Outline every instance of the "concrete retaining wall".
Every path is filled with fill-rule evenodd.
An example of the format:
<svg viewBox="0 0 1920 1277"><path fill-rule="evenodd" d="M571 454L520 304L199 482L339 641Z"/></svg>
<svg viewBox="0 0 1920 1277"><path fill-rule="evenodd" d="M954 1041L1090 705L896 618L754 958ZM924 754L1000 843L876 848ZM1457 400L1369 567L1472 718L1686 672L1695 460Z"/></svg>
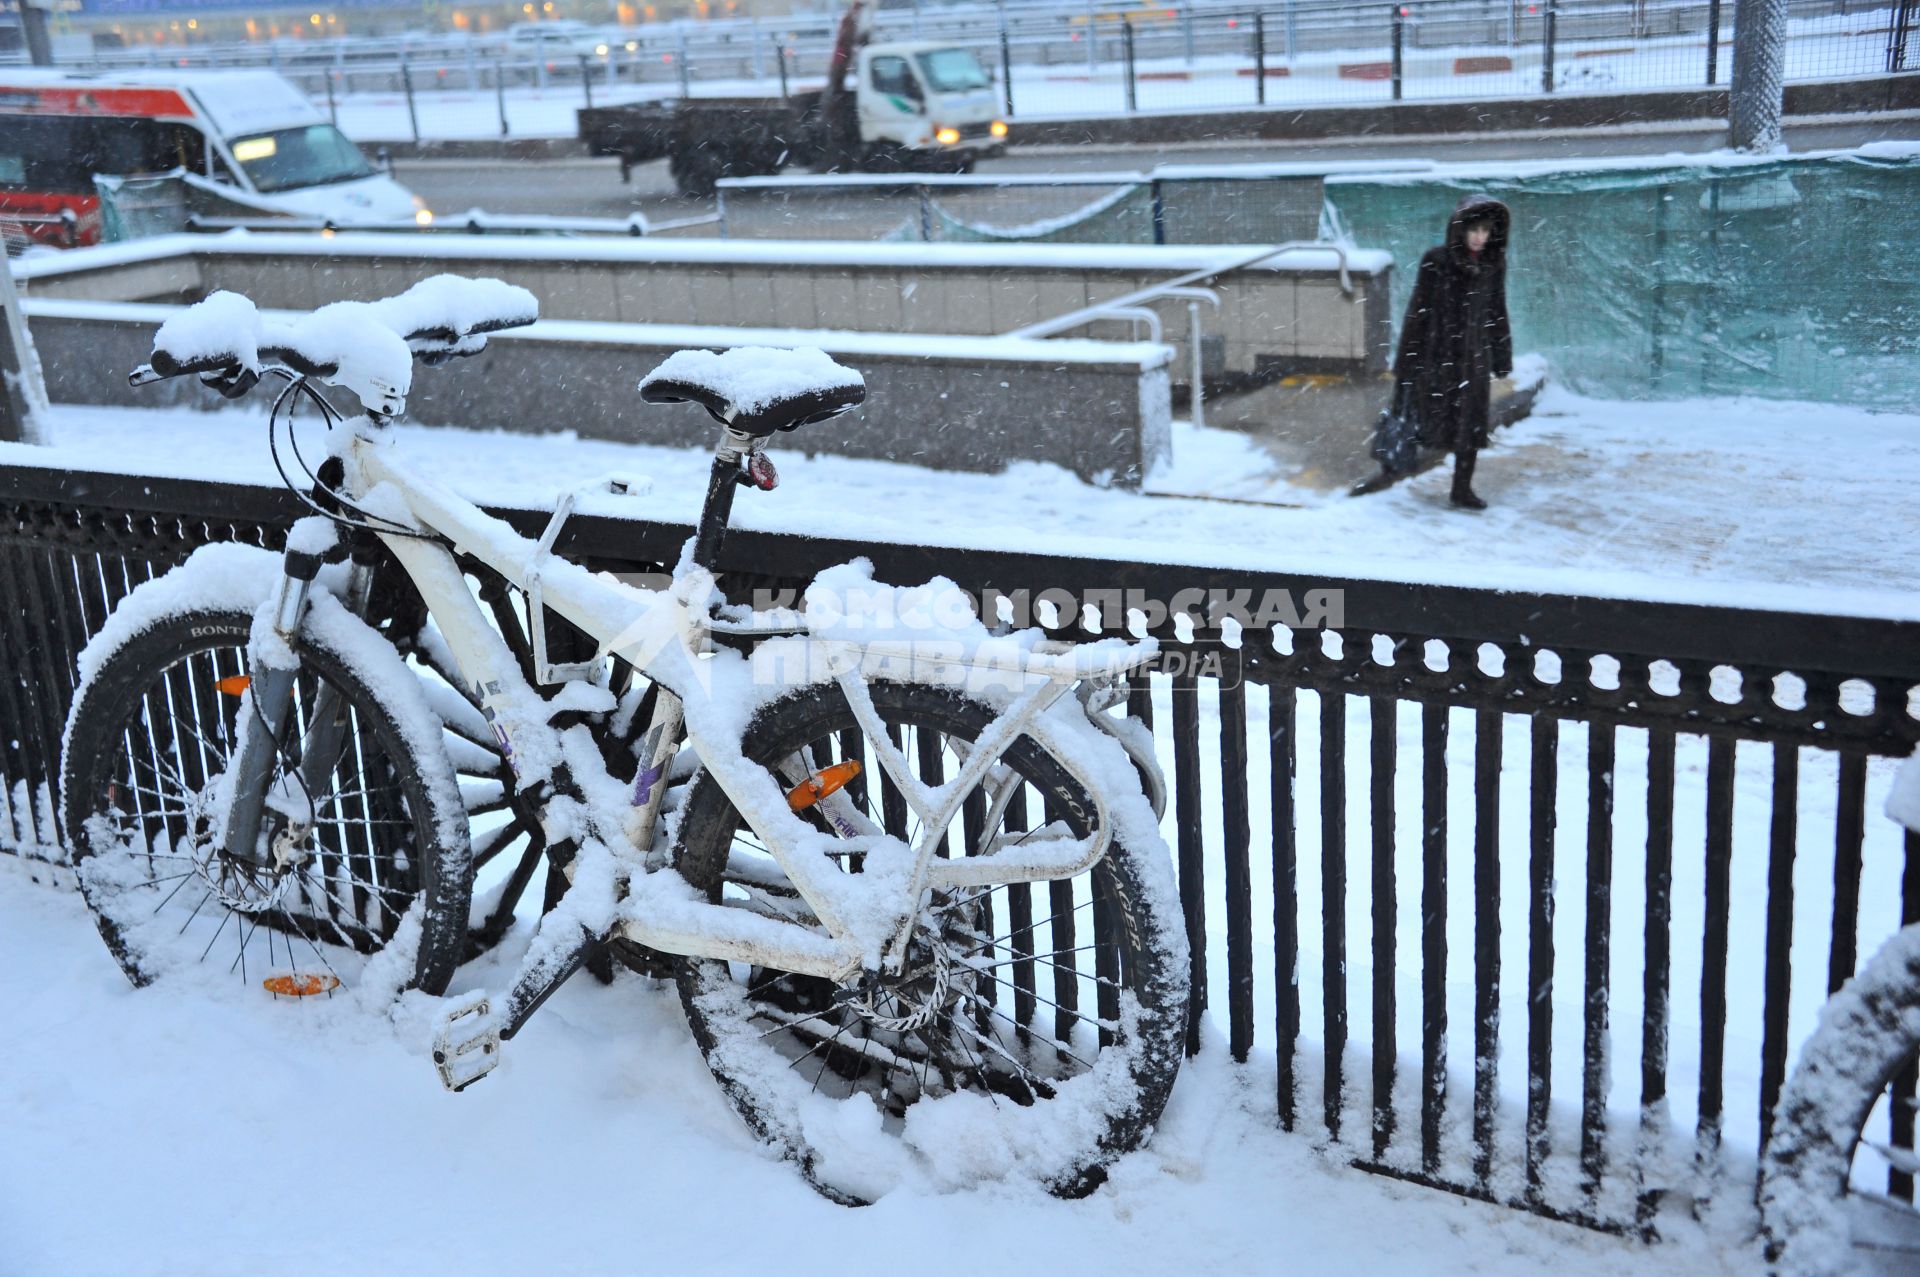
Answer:
<svg viewBox="0 0 1920 1277"><path fill-rule="evenodd" d="M935 468L993 472L1021 459L1055 463L1095 483L1134 486L1169 450L1169 348L1147 343L1033 341L816 333L799 335L866 375L868 403L851 414L780 437L779 448L907 462ZM412 422L540 432L570 430L583 435L677 446L709 446L717 428L704 411L690 405L645 406L634 388L641 376L674 350L790 343L795 334L763 330L545 321L529 332L496 335L485 353L438 369L418 369L407 418ZM226 403L190 378L135 390L126 383L127 372L148 358L154 328L179 309L175 306L50 299L39 289L24 305L54 403L220 408ZM336 401L351 408L351 396L340 391Z"/></svg>
<svg viewBox="0 0 1920 1277"><path fill-rule="evenodd" d="M368 234L325 237L278 233L211 237L175 236L21 263L33 296L120 301L185 300L225 287L267 306L305 311L337 299L370 300L401 291L418 280L444 271L500 278L533 290L550 319L879 333L992 335L1031 325L1198 270L1208 271L1223 304L1204 313L1205 332L1224 341L1224 374L1251 374L1264 365L1309 372L1363 373L1384 370L1390 358L1389 254L1350 252L1345 289L1333 251L1300 249L1247 268L1239 265L1261 252L1259 245L1157 246L831 243L785 241L416 239ZM1178 381L1189 367L1186 301L1158 301ZM1071 335L1133 337L1126 324L1109 319Z"/></svg>

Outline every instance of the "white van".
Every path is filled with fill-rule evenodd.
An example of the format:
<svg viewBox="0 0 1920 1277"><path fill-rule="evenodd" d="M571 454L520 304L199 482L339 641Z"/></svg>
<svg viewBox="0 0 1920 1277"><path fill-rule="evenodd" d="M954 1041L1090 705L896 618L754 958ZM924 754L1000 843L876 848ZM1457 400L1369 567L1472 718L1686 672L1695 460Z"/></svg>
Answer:
<svg viewBox="0 0 1920 1277"><path fill-rule="evenodd" d="M0 68L0 220L24 225L32 239L62 246L98 242L102 218L93 178L184 171L191 180L211 183L245 206L341 223L408 220L425 206L391 178L377 172L363 154L288 81L265 71L147 71L100 74L29 68Z"/></svg>

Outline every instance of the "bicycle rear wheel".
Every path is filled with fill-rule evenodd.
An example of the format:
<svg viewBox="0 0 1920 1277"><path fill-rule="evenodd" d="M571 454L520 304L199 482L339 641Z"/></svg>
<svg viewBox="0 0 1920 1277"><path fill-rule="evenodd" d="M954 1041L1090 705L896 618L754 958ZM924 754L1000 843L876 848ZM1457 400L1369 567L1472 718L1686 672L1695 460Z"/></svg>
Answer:
<svg viewBox="0 0 1920 1277"><path fill-rule="evenodd" d="M1096 1188L1112 1161L1143 1143L1164 1106L1179 1066L1187 1003L1185 937L1165 847L1148 831L1151 847L1131 847L1117 837L1096 867L1070 880L931 895L924 905L904 973L871 989L839 987L824 979L715 960L687 960L678 975L683 1007L708 1063L739 1114L829 1198L858 1204L909 1181L954 1187L1013 1174L1066 1196ZM677 864L688 881L714 901L819 925L711 776L693 780L677 839ZM1011 772L991 774L947 833L945 855L974 855L998 833L1020 834L1059 821L1083 836L1088 797L1057 760L1024 736L1001 760ZM844 696L832 686L798 692L762 710L746 737L749 756L790 788L812 774L874 757ZM990 707L944 688L880 682L870 692L889 735L926 782L948 778L995 714ZM918 833L904 799L876 764L846 787L857 809L898 838ZM1011 776L1016 782L1004 803L990 801L988 787ZM1141 796L1135 800L1150 832L1152 812ZM841 856L842 869L860 872L856 856Z"/></svg>

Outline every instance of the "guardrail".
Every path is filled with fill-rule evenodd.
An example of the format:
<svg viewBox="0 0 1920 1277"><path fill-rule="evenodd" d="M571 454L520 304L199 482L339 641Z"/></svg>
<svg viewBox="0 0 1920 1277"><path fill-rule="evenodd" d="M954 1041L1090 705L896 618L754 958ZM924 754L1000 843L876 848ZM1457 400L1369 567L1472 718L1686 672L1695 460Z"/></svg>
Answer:
<svg viewBox="0 0 1920 1277"><path fill-rule="evenodd" d="M738 531L726 549L737 587L788 588L830 564L864 554L884 581L947 576L982 599L1006 598L1075 638L1145 628L1163 638L1162 669L1130 706L1154 728L1173 784L1169 827L1194 955L1195 1014L1220 1005L1232 1058L1274 1070L1275 1120L1369 1170L1605 1229L1653 1234L1662 1197L1741 1199L1790 1057L1826 997L1897 926L1920 919L1920 838L1870 814L1869 787L1920 739L1920 622L1029 553L947 549ZM276 545L301 507L275 488L0 464L0 645L17 656L0 665L0 847L58 858L56 755L78 648L126 591L210 540ZM675 560L690 528L645 520L575 518L564 546L610 569L652 571ZM547 512L509 509L502 517L537 533Z"/></svg>
<svg viewBox="0 0 1920 1277"><path fill-rule="evenodd" d="M1029 118L1219 107L1706 87L1725 83L1729 67L1720 50L1733 31L1733 7L1718 0L1548 0L1540 5L1463 0L1381 3L1377 0L1296 0L1282 4L1188 2L1117 14L1057 5L960 6L880 11L875 39L936 38L974 47L995 76L1006 114ZM443 135L419 122L419 104L442 95L491 96L501 136L542 132L544 126L514 123L509 94L566 88L590 105L594 94L787 93L824 77L837 17L788 15L777 19L661 23L604 31L593 43L530 54L487 39L317 40L230 45L169 45L96 53L74 65L106 70L137 67L268 67L289 76L337 115L343 104L386 93L405 97L413 139ZM1788 80L1893 74L1920 68L1920 21L1910 0L1789 0L1786 55ZM476 100L461 106L469 114L486 108Z"/></svg>
<svg viewBox="0 0 1920 1277"><path fill-rule="evenodd" d="M654 221L638 211L623 219L526 215L499 215L476 210L461 214L443 214L426 221L410 219L340 223L325 219L208 217L195 215L186 218L183 229L194 232L217 233L236 229L270 232L330 232L343 230L407 234L449 233L471 235L611 236L635 238L719 224L720 214Z"/></svg>

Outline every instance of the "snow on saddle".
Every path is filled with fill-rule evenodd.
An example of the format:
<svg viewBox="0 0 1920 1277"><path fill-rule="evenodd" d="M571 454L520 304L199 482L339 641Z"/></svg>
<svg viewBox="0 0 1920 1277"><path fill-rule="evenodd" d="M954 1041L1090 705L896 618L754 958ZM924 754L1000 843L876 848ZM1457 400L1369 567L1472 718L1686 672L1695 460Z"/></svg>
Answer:
<svg viewBox="0 0 1920 1277"><path fill-rule="evenodd" d="M862 374L839 365L818 348L782 349L740 346L720 353L703 350L680 351L670 356L638 384L642 398L649 403L693 402L705 408L714 419L746 435L761 436L838 416L864 402L865 390Z"/></svg>

